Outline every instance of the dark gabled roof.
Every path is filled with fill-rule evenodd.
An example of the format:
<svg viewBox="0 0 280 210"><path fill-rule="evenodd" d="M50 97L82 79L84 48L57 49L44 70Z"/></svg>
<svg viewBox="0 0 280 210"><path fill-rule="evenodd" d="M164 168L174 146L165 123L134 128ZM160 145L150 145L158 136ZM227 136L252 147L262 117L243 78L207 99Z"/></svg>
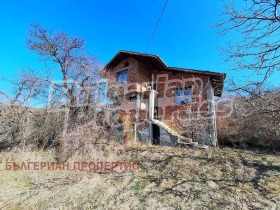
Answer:
<svg viewBox="0 0 280 210"><path fill-rule="evenodd" d="M141 61L141 63L145 64L152 67L155 67L155 69L163 69L168 67L166 65L159 56L155 55L142 53L134 52L130 51L120 50L108 63L105 67L108 68L113 68L120 62L125 58L129 56L130 57L132 57L137 60Z"/></svg>
<svg viewBox="0 0 280 210"><path fill-rule="evenodd" d="M168 67L161 58L157 55L135 52L130 51L120 50L108 63L105 67L107 69L112 69L124 59L128 57L131 57L139 61L145 65L152 69L162 70L169 71L180 71L188 73L201 74L210 76L210 80L211 80L214 87L215 95L217 96L221 96L225 78L226 78L226 74L217 72L201 70L197 70L184 68L172 67Z"/></svg>

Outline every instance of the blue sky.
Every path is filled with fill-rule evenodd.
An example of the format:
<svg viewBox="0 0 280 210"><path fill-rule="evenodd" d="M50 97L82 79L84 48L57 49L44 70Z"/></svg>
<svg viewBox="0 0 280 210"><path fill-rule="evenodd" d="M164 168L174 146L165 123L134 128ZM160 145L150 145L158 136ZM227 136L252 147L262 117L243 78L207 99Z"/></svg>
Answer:
<svg viewBox="0 0 280 210"><path fill-rule="evenodd" d="M166 0L124 0L120 1L104 0L100 1L94 0L85 0L81 1L67 0L52 0L44 1L18 0L12 1L2 0L0 10L0 77L5 77L9 79L13 79L16 73L21 69L28 67L39 71L45 67L41 65L37 55L27 49L25 42L30 24L38 22L44 27L53 29L59 31L63 31L71 35L75 35L86 40L86 50L98 56L104 64L110 60L120 49L143 52L145 49L158 18L164 4ZM212 70L226 73L230 76L230 65L222 63L222 57L216 46L225 44L227 40L231 40L235 38L234 36L223 37L217 35L217 29L211 28L211 25L218 23L221 19L220 14L223 10L223 5L222 1L214 1L207 0L203 1L191 0L169 0L159 26L152 41L147 53L156 54L160 56L169 66L173 66L207 70ZM0 89L9 90L10 84L1 82Z"/></svg>

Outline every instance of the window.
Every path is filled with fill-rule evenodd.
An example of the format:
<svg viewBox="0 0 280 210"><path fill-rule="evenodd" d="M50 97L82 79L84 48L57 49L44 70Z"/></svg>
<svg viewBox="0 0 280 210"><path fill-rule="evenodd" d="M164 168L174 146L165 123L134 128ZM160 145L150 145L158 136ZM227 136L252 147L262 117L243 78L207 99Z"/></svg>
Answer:
<svg viewBox="0 0 280 210"><path fill-rule="evenodd" d="M128 72L126 71L121 71L123 72L118 72L117 75L117 81L120 82L126 82L128 79Z"/></svg>
<svg viewBox="0 0 280 210"><path fill-rule="evenodd" d="M125 62L124 67L128 67L129 66L129 62L127 62L129 61Z"/></svg>
<svg viewBox="0 0 280 210"><path fill-rule="evenodd" d="M129 101L136 101L137 99L137 97L135 96L131 96L133 97L129 97Z"/></svg>
<svg viewBox="0 0 280 210"><path fill-rule="evenodd" d="M175 90L175 103L178 104L183 104L192 102L191 91L191 87L186 87L188 88L184 88Z"/></svg>

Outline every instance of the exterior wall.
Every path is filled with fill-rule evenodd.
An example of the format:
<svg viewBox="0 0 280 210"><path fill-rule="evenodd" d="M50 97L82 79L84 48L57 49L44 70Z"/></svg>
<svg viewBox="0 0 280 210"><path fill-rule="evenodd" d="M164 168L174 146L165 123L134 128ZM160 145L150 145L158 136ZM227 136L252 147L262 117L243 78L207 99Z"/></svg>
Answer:
<svg viewBox="0 0 280 210"><path fill-rule="evenodd" d="M162 128L160 128L160 145L163 146L178 146L177 139L178 138L172 135L171 135ZM139 126L137 130L137 136L139 141L146 144L152 144L149 130L149 126L147 124L144 126Z"/></svg>
<svg viewBox="0 0 280 210"><path fill-rule="evenodd" d="M116 80L118 70L123 68L128 61L129 63L128 70L128 79L129 83L133 83L142 84L148 82L153 76L158 82L157 88L158 92L155 103L157 115L156 119L162 121L176 131L181 134L185 132L186 135L190 135L190 131L187 131L185 120L189 118L188 111L189 109L193 112L207 112L208 108L207 101L207 93L206 88L209 81L209 76L201 74L194 74L178 71L165 71L154 69L149 69L139 61L128 57L122 61L112 69L108 70L104 75L110 80L115 82ZM192 85L192 102L187 104L179 105L175 103L174 89L187 87ZM161 145L176 146L176 137L168 134L164 129L160 128L161 141ZM140 140L146 143L150 143L149 128L148 126L144 127L138 128L137 135ZM146 104L147 110L140 110L139 116L140 122L144 120L148 119L148 98L144 98L142 97L141 102ZM136 101L131 102L127 100L125 111L130 110L130 116L135 115ZM197 129L193 137L195 141L201 141L201 138L205 138L205 130L200 132ZM188 124L202 123L201 121L199 122L188 122Z"/></svg>
<svg viewBox="0 0 280 210"><path fill-rule="evenodd" d="M129 62L129 65L127 70L128 72L128 79L129 83L134 83L141 84L147 82L151 77L151 71L143 66L141 63L133 58L127 58L122 61L112 69L108 70L109 69L104 69L101 74L101 76L106 78L110 80L112 82L116 82L117 80L117 72L124 67L127 62ZM127 99L127 104L125 105L124 110L128 111L129 110L135 109L136 105L135 102L131 102ZM145 117L141 119L146 119L146 112L143 113L140 115ZM144 101L142 101L142 103L146 103L147 106L148 104L148 100Z"/></svg>
<svg viewBox="0 0 280 210"><path fill-rule="evenodd" d="M163 146L178 146L177 139L177 137L171 135L162 128L160 128L160 145Z"/></svg>
<svg viewBox="0 0 280 210"><path fill-rule="evenodd" d="M145 68L143 64L133 58L128 58L126 59L125 59L117 65L112 69L108 70L107 68L107 72L103 72L102 76L103 76L113 81L117 81L116 80L118 70L124 68L126 63L129 62L128 71L128 81L131 83L140 83L147 82L147 80L151 78L151 72L149 69Z"/></svg>
<svg viewBox="0 0 280 210"><path fill-rule="evenodd" d="M152 143L151 140L149 132L149 127L141 127L143 128L138 128L137 133L138 140L139 140L143 143L147 144L151 144Z"/></svg>
<svg viewBox="0 0 280 210"><path fill-rule="evenodd" d="M167 72L161 72L155 75L159 82L158 87L158 91L157 104L159 108L158 113L158 119L166 123L173 124L175 119L174 118L176 114L181 118L187 117L185 112L189 109L194 112L199 110L202 111L207 111L207 101L206 87L208 83L209 79L207 76L201 75L195 75L182 72L171 72L165 71ZM179 105L175 103L175 97L173 92L177 88L189 87L187 86L193 86L193 93L192 102L187 104ZM197 84L200 88L194 88ZM194 82L193 78L197 78Z"/></svg>

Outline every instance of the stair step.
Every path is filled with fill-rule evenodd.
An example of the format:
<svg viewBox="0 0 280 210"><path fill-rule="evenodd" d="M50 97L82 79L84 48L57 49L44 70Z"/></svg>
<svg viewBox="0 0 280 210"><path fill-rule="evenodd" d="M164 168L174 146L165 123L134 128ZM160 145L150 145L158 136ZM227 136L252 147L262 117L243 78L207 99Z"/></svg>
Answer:
<svg viewBox="0 0 280 210"><path fill-rule="evenodd" d="M192 140L191 138L187 138L182 136L176 132L176 131L172 129L164 123L158 120L152 119L151 121L155 124L164 129L168 133L178 138L178 143L181 144L192 144L193 146ZM196 145L195 143L194 145Z"/></svg>

